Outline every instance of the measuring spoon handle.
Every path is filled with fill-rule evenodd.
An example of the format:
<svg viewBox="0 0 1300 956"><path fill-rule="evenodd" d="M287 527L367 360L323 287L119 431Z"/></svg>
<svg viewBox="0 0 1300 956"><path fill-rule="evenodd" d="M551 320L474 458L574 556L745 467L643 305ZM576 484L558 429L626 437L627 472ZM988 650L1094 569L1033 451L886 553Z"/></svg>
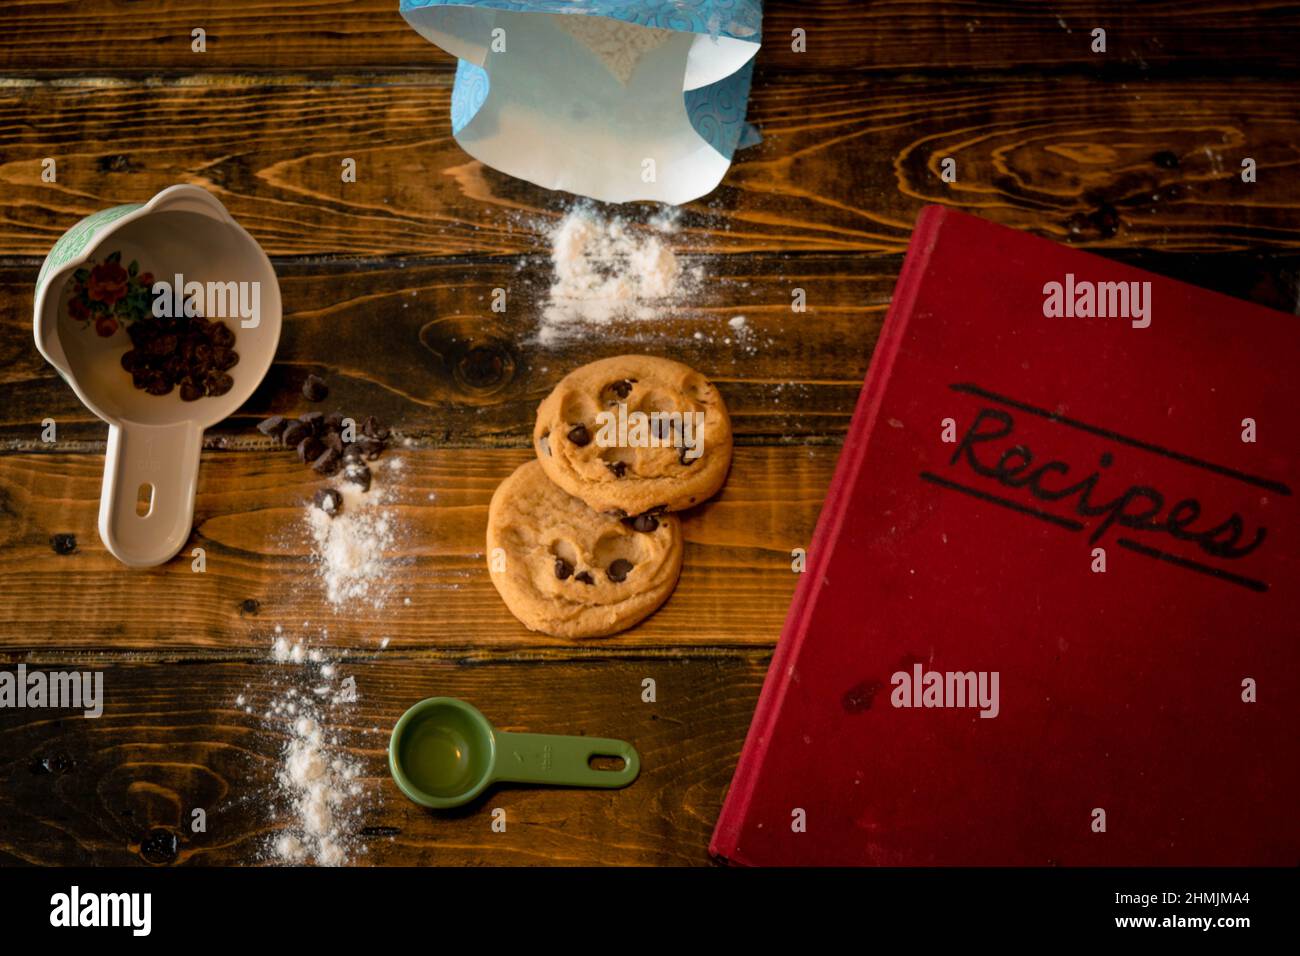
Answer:
<svg viewBox="0 0 1300 956"><path fill-rule="evenodd" d="M516 733L504 733L497 731L496 735L497 757L494 777L499 781L594 788L620 788L631 784L637 777L640 767L638 754L632 745L624 741L604 738ZM589 762L594 756L619 757L625 762L619 770L592 769Z"/></svg>

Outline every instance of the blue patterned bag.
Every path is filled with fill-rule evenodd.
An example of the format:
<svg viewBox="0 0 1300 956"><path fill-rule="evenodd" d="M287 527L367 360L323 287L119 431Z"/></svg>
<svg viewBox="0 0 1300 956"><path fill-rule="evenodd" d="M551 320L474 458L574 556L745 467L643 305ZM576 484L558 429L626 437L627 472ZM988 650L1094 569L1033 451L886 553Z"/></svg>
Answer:
<svg viewBox="0 0 1300 956"><path fill-rule="evenodd" d="M648 200L680 204L710 193L724 177L735 151L759 139L745 118L754 57L761 40L761 0L401 0L401 14L420 34L459 59L452 99L452 127L455 138L470 155L494 168L537 184L609 202Z"/></svg>

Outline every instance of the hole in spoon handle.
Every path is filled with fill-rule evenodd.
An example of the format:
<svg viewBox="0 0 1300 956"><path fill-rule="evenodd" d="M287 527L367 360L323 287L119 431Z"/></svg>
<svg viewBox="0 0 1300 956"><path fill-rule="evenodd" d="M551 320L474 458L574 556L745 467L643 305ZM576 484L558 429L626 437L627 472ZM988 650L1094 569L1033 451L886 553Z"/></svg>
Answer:
<svg viewBox="0 0 1300 956"><path fill-rule="evenodd" d="M630 743L616 739L569 736L505 733L497 732L495 778L499 781L593 788L622 788L633 782L639 773L639 756ZM601 769L591 766L592 757L622 758L622 766L618 769Z"/></svg>

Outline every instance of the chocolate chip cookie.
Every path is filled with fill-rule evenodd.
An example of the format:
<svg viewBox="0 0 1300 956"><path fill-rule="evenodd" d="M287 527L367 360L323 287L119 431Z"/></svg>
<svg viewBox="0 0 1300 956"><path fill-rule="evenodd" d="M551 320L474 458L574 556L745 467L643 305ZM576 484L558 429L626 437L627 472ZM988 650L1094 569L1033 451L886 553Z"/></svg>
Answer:
<svg viewBox="0 0 1300 956"><path fill-rule="evenodd" d="M677 519L665 514L623 519L596 512L549 480L540 463L534 460L521 466L497 488L490 505L487 532L487 561L493 582L511 612L530 629L561 637L595 637L611 634L636 624L657 609L673 590L681 570L683 543Z"/></svg>
<svg viewBox="0 0 1300 956"><path fill-rule="evenodd" d="M702 375L682 363L658 357L627 355L592 362L568 374L539 406L533 445L549 479L597 511L630 516L684 509L710 498L723 484L732 458L732 434L728 413L719 391Z"/></svg>

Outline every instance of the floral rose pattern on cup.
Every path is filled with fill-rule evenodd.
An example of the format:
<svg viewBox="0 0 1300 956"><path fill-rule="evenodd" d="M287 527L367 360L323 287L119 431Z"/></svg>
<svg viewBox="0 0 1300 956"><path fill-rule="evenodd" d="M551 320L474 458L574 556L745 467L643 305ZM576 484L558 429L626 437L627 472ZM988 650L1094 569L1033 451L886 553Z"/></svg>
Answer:
<svg viewBox="0 0 1300 956"><path fill-rule="evenodd" d="M89 262L73 274L67 309L70 317L88 326L93 323L96 333L104 338L110 336L127 323L151 317L153 274L148 272L140 272L138 262L133 260L124 268L121 263L121 253L116 251L109 254L102 263Z"/></svg>

